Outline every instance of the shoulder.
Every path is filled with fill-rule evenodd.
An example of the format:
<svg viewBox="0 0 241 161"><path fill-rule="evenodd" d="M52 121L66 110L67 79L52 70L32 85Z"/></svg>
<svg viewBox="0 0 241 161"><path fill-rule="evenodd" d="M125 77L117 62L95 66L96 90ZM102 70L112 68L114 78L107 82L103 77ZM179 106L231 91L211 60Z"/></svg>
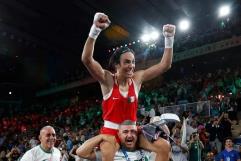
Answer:
<svg viewBox="0 0 241 161"><path fill-rule="evenodd" d="M237 151L233 149L232 152L233 153L237 155L239 155L238 151Z"/></svg>
<svg viewBox="0 0 241 161"><path fill-rule="evenodd" d="M114 81L114 77L115 75L111 72L108 70L104 70L104 81L101 82L100 80L100 84L110 86L108 85L112 85Z"/></svg>
<svg viewBox="0 0 241 161"><path fill-rule="evenodd" d="M225 152L226 154L226 150L224 150L220 152L219 155L221 158L224 154Z"/></svg>
<svg viewBox="0 0 241 161"><path fill-rule="evenodd" d="M141 80L144 73L144 70L139 70L135 72L133 78L134 79L138 81L139 80Z"/></svg>
<svg viewBox="0 0 241 161"><path fill-rule="evenodd" d="M34 154L36 151L37 146L25 152L21 159L21 161L25 161L32 160L32 159L34 156Z"/></svg>
<svg viewBox="0 0 241 161"><path fill-rule="evenodd" d="M58 148L54 147L54 153L55 153L58 154L56 153L61 154L60 150Z"/></svg>

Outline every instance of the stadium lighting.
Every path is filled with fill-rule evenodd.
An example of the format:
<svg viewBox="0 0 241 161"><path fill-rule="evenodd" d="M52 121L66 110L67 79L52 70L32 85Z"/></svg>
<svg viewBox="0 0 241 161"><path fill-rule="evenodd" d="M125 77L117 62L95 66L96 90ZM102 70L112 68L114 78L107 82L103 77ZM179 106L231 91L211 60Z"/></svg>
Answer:
<svg viewBox="0 0 241 161"><path fill-rule="evenodd" d="M160 32L154 31L150 34L151 39L153 40L157 40L158 39L160 34L158 33Z"/></svg>
<svg viewBox="0 0 241 161"><path fill-rule="evenodd" d="M189 20L183 19L185 20L182 20L180 21L178 26L181 31L185 31L189 29L190 25L190 24Z"/></svg>
<svg viewBox="0 0 241 161"><path fill-rule="evenodd" d="M9 91L9 95L13 94L11 93L13 92Z"/></svg>
<svg viewBox="0 0 241 161"><path fill-rule="evenodd" d="M219 17L224 17L230 14L230 6L228 5L223 5L225 6L221 6L219 9Z"/></svg>
<svg viewBox="0 0 241 161"><path fill-rule="evenodd" d="M158 39L160 34L158 33L160 32L154 31L151 32L147 34L143 34L141 37L142 42L148 43L148 42L157 40Z"/></svg>
<svg viewBox="0 0 241 161"><path fill-rule="evenodd" d="M150 40L150 36L147 34L145 34L141 36L141 40L144 42L148 42Z"/></svg>

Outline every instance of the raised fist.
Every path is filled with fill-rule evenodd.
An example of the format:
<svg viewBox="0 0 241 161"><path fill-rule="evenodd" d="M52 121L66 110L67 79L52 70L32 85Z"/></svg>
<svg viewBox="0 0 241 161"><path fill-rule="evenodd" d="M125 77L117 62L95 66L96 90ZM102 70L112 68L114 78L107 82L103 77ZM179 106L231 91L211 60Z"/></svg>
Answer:
<svg viewBox="0 0 241 161"><path fill-rule="evenodd" d="M108 16L103 13L99 13L99 12L95 14L93 24L95 24L95 26L103 30L104 29L106 29L110 24L111 23L108 17Z"/></svg>
<svg viewBox="0 0 241 161"><path fill-rule="evenodd" d="M163 33L164 37L174 37L175 33L176 26L175 25L167 24L168 25L164 25L163 28Z"/></svg>
<svg viewBox="0 0 241 161"><path fill-rule="evenodd" d="M92 39L97 39L97 38L101 31L105 29L110 25L110 21L108 17L108 16L103 13L99 13L99 12L95 14L92 27L91 28L89 33L89 37L94 38Z"/></svg>

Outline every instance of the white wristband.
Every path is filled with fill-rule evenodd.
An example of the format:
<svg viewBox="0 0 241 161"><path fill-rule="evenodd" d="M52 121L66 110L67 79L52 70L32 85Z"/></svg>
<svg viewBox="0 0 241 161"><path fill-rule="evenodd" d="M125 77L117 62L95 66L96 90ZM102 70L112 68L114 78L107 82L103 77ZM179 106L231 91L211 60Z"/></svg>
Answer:
<svg viewBox="0 0 241 161"><path fill-rule="evenodd" d="M95 26L97 25L93 24L91 28L89 33L89 37L94 38L92 39L97 39L98 36L102 30L103 29L101 29Z"/></svg>
<svg viewBox="0 0 241 161"><path fill-rule="evenodd" d="M165 48L173 48L174 38L174 36L170 37L165 37Z"/></svg>

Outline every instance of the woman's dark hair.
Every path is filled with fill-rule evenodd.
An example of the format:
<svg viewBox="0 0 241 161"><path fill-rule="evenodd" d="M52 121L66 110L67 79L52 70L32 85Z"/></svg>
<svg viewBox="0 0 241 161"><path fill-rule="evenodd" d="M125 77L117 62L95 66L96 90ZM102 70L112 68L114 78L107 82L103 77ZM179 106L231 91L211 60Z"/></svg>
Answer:
<svg viewBox="0 0 241 161"><path fill-rule="evenodd" d="M118 49L111 55L109 62L109 67L111 71L115 71L115 65L116 65L120 63L120 56L125 53L127 52L131 52L131 53L135 54L133 50L127 47L122 47Z"/></svg>

